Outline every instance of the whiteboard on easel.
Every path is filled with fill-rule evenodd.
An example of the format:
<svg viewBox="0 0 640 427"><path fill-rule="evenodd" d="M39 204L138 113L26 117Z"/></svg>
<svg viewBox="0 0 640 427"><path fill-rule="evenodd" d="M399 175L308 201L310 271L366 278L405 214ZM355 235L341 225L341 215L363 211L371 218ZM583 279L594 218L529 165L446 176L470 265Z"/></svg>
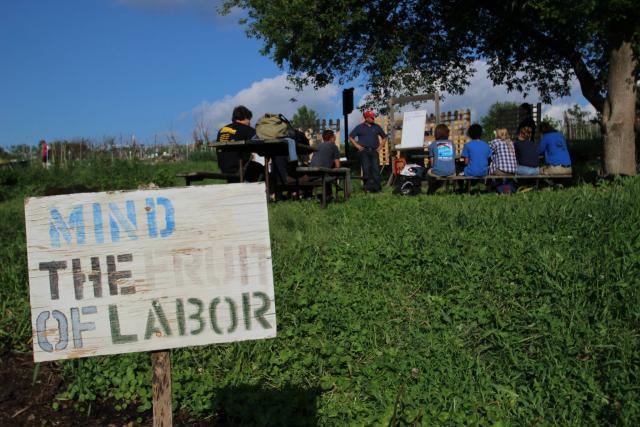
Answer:
<svg viewBox="0 0 640 427"><path fill-rule="evenodd" d="M412 111L404 112L403 117L403 122L401 138L401 144L398 148L423 148L425 127L427 114L426 110L419 110L417 111Z"/></svg>

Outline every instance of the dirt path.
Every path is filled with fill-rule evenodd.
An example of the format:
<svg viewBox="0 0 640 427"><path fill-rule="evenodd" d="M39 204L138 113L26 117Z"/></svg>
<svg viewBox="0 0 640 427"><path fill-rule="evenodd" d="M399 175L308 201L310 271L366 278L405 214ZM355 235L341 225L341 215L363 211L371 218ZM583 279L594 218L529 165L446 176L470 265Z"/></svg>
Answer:
<svg viewBox="0 0 640 427"><path fill-rule="evenodd" d="M130 412L116 412L110 407L100 406L94 407L90 416L76 412L69 403L62 402L58 411L52 410L52 404L57 393L62 391L62 380L54 363L42 363L35 382L33 380L35 366L31 354L5 352L0 355L0 426L115 426L151 425L151 413L138 414L134 409ZM142 424L135 421L139 418L142 420Z"/></svg>

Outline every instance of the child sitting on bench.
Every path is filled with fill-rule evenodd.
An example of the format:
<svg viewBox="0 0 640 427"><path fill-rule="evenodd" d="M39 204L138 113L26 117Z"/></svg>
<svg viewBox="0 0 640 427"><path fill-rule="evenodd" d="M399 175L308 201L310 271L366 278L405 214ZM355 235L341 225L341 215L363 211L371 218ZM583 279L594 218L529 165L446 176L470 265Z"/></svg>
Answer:
<svg viewBox="0 0 640 427"><path fill-rule="evenodd" d="M480 139L483 131L482 127L478 124L474 124L469 127L467 132L471 140L464 145L461 155L466 165L462 174L463 176L481 177L486 176L488 172L489 159L491 158L492 151L489 145L484 141Z"/></svg>

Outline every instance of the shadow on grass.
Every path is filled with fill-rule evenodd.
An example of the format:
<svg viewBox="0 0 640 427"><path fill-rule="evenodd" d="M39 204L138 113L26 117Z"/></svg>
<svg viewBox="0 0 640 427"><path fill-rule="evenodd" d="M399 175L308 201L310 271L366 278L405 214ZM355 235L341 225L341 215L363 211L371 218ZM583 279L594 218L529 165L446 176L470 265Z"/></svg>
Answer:
<svg viewBox="0 0 640 427"><path fill-rule="evenodd" d="M259 386L242 385L234 387L227 387L216 390L213 405L217 413L213 422L218 426L318 426L317 411L317 399L321 392L320 388L306 389L299 387L287 386L281 389L269 389Z"/></svg>

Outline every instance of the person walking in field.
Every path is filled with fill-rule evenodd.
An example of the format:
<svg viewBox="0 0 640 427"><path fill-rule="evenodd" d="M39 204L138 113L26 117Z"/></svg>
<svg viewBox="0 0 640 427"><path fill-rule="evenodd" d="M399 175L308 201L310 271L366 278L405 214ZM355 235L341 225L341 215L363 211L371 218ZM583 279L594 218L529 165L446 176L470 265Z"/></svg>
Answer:
<svg viewBox="0 0 640 427"><path fill-rule="evenodd" d="M375 113L370 111L363 112L364 122L355 127L349 135L349 139L353 146L358 150L358 154L362 169L364 181L364 192L381 192L381 184L379 154L380 147L385 143L387 136L383 129L374 122L375 117Z"/></svg>
<svg viewBox="0 0 640 427"><path fill-rule="evenodd" d="M40 145L41 153L41 158L43 167L46 168L48 167L48 159L49 153L48 146L45 140L40 140L39 145Z"/></svg>

